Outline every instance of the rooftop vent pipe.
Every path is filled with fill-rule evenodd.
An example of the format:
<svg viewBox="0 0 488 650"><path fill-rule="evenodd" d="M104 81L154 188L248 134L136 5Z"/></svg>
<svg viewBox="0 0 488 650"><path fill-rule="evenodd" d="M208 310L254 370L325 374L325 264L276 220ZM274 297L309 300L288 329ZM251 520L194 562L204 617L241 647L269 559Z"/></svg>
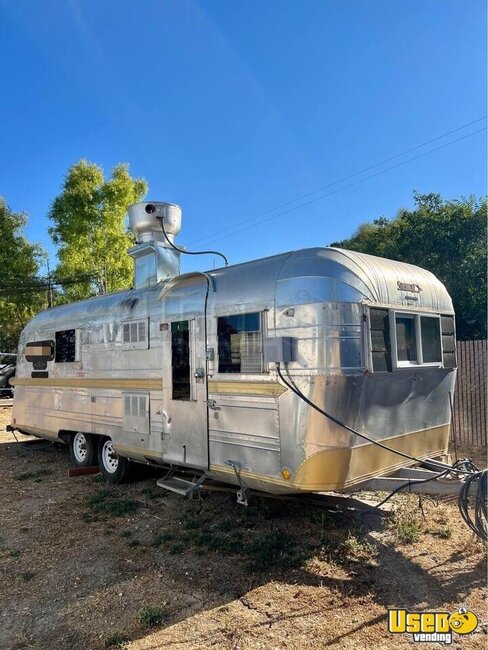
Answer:
<svg viewBox="0 0 488 650"><path fill-rule="evenodd" d="M172 244L181 227L181 209L178 205L167 203L150 201L137 203L130 206L128 210L130 227L136 238L136 245L129 250L128 254L135 260L135 289L153 286L162 280L167 280L180 274L180 252L172 247L164 235L162 228L162 221L168 239Z"/></svg>

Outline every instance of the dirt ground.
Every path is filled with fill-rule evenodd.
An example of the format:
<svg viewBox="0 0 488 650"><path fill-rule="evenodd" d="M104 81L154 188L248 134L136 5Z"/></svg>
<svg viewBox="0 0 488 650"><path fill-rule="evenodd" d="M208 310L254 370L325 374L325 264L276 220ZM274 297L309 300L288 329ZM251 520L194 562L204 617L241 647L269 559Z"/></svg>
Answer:
<svg viewBox="0 0 488 650"><path fill-rule="evenodd" d="M129 484L108 488L96 477L68 478L68 449L21 436L18 443L5 429L11 410L0 407L0 649L5 650L96 650L106 648L196 650L211 648L226 650L349 648L413 648L412 636L387 633L387 608L453 611L465 605L477 615L481 624L472 636L454 635L453 648L486 648L486 572L483 546L464 525L454 502L423 500L424 519L413 494L394 496L396 514L389 518L352 512L336 513L294 503L255 499L247 509L236 504L234 495L207 493L202 501L183 500L156 487L157 474L143 474ZM422 648L435 647L422 642Z"/></svg>

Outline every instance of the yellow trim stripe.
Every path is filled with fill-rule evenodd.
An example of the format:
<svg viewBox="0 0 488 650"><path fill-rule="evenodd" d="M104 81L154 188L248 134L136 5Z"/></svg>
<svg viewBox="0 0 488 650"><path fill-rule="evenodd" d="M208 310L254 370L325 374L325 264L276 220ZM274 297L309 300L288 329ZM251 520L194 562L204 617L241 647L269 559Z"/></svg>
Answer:
<svg viewBox="0 0 488 650"><path fill-rule="evenodd" d="M305 459L297 469L293 481L294 485L307 488L315 491L344 488L405 466L411 465L416 461L410 461L392 451L388 451L372 443L368 442L354 447L322 450ZM395 436L379 441L394 450L419 458L425 458L446 453L448 444L449 432L449 423L440 426Z"/></svg>
<svg viewBox="0 0 488 650"><path fill-rule="evenodd" d="M379 475L392 472L404 466L412 465L414 461L409 461L391 452L383 450L372 443L366 443L355 447L323 450L305 459L297 469L291 481L242 469L239 474L242 479L260 481L273 485L307 491L322 491L344 489ZM449 434L449 424L430 429L420 430L381 440L385 444L394 449L422 458L427 458L445 453ZM210 471L221 474L235 475L234 469L210 463Z"/></svg>
<svg viewBox="0 0 488 650"><path fill-rule="evenodd" d="M25 426L21 424L16 424L15 427L22 431L30 434L34 436L39 437L47 438L51 440L59 440L57 433L43 429L35 427L29 426Z"/></svg>
<svg viewBox="0 0 488 650"><path fill-rule="evenodd" d="M109 378L100 379L80 378L54 378L50 377L45 379L41 378L16 377L9 381L13 386L44 386L66 388L94 388L114 390L162 390L162 379L139 379L135 378L131 379Z"/></svg>
<svg viewBox="0 0 488 650"><path fill-rule="evenodd" d="M11 379L11 384L15 386L44 386L66 388L93 388L117 390L145 389L150 390L162 390L162 379L137 379L105 378L101 379L83 378L66 378L54 377L42 378L16 377ZM208 385L208 393L270 397L277 397L288 390L277 382L239 381L221 381L209 380Z"/></svg>
<svg viewBox="0 0 488 650"><path fill-rule="evenodd" d="M156 458L162 461L163 457L163 453L152 450L147 450L143 448L136 448L114 442L114 446L115 450L122 454L131 457L135 456L140 457L145 457Z"/></svg>
<svg viewBox="0 0 488 650"><path fill-rule="evenodd" d="M277 397L287 391L287 388L276 382L242 381L225 381L209 380L208 385L208 390L209 394L219 394L246 395L269 397Z"/></svg>

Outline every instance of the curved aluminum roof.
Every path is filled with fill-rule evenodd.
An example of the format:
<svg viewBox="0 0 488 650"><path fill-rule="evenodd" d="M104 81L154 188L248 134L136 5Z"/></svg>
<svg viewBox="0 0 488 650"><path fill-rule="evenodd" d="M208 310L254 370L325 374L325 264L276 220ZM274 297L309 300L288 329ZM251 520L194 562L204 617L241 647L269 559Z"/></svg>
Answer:
<svg viewBox="0 0 488 650"><path fill-rule="evenodd" d="M303 249L209 271L207 275L212 276L216 290L212 299L219 310L235 309L236 305L252 306L257 309L271 305L276 292L276 304L292 303L297 296L300 303L301 293L314 296L311 301L324 300L354 302L364 302L394 307L413 308L440 313L453 313L452 301L444 286L432 273L414 265L347 250L328 247ZM81 321L85 322L99 319L109 312L116 310L125 318L136 317L140 313L145 313L157 303L159 293L164 283L145 289L122 291L60 306L43 311L33 318L27 326L50 327L54 322L74 326Z"/></svg>
<svg viewBox="0 0 488 650"><path fill-rule="evenodd" d="M427 312L444 313L453 313L452 301L444 285L430 272L414 265L347 250L329 247L305 249L293 252L285 261L279 273L276 293L277 305L292 304L295 298L297 302L330 301L343 302L362 302L398 308L420 309ZM301 299L299 294L307 291L313 295L312 300Z"/></svg>
<svg viewBox="0 0 488 650"><path fill-rule="evenodd" d="M299 286L306 286L305 277L312 288L314 279L327 278L328 286L322 282L321 287L315 281L315 290L319 292L322 300L370 303L399 308L412 308L439 313L453 313L452 301L444 285L430 272L415 265L348 250L329 247L298 250L291 254L280 271L277 288L277 304L285 304L287 295L289 301L291 281L295 278L295 296Z"/></svg>
<svg viewBox="0 0 488 650"><path fill-rule="evenodd" d="M453 313L452 300L445 287L433 273L415 265L348 250L329 248L330 254L336 256L340 262L364 281L371 289L370 297L373 302L393 306L413 306L436 312ZM411 300L415 297L419 300Z"/></svg>

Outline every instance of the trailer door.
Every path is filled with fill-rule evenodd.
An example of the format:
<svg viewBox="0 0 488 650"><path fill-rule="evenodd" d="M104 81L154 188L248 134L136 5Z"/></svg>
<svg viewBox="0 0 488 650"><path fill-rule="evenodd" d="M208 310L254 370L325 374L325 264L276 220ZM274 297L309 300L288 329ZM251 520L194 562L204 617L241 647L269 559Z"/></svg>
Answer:
<svg viewBox="0 0 488 650"><path fill-rule="evenodd" d="M161 293L163 315L161 323L163 354L163 368L162 451L165 462L202 469L208 469L208 420L207 397L206 308L208 285L207 277L198 273L181 275L169 281Z"/></svg>

